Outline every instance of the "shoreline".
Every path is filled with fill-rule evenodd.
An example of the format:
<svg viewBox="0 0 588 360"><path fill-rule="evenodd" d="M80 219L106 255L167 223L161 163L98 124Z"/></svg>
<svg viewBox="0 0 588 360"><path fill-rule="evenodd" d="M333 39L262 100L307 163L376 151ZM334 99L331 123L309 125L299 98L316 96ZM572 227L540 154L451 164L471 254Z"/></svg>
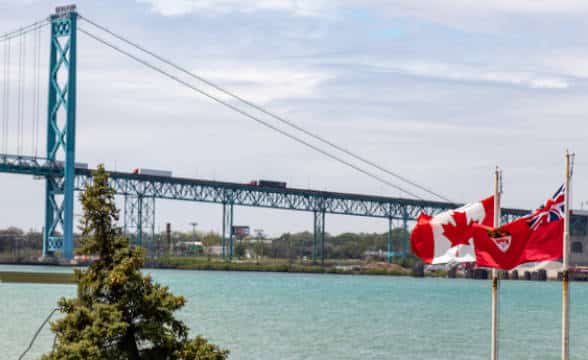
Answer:
<svg viewBox="0 0 588 360"><path fill-rule="evenodd" d="M290 273L299 274L326 274L372 276L397 276L418 278L422 277L433 278L449 278L483 280L489 279L489 272L485 269L477 269L471 273L446 271L424 272L422 267L417 266L412 268L403 267L397 264L377 263L369 263L365 265L344 265L328 264L324 266L314 264L264 263L242 262L238 260L231 262L214 260L210 261L199 259L190 258L175 262L171 260L157 262L147 261L143 269L161 269L195 271L225 271L248 272ZM501 272L500 280L529 281L561 281L557 276L548 276L540 271L533 271L517 272L517 276L513 278L513 272ZM46 266L70 268L87 266L89 262L76 264L53 262L23 261L5 261L0 261L0 265L29 266ZM577 276L570 280L577 281L588 281L588 276Z"/></svg>
<svg viewBox="0 0 588 360"><path fill-rule="evenodd" d="M413 276L413 270L399 266L392 269L354 267L350 270L349 267L328 265L323 267L319 265L283 264L263 264L244 262L235 262L211 261L209 262L197 262L190 264L171 264L152 262L146 262L143 268L148 269L191 270L189 271L222 271L255 272L292 273L315 274L363 275L393 276ZM46 266L71 268L87 266L90 263L81 263L75 264L52 262L21 261L17 262L4 261L0 261L0 265L31 266ZM441 274L441 271L433 274L426 274L427 277L442 277L447 274Z"/></svg>

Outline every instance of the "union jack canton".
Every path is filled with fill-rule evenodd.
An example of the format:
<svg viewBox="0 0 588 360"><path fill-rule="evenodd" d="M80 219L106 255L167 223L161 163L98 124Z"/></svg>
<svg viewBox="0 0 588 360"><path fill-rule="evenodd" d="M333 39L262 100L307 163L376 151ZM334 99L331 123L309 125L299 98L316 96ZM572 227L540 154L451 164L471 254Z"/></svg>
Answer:
<svg viewBox="0 0 588 360"><path fill-rule="evenodd" d="M551 198L547 200L545 204L531 214L526 216L527 223L531 230L536 230L540 225L563 219L565 215L565 196L564 185L562 185Z"/></svg>

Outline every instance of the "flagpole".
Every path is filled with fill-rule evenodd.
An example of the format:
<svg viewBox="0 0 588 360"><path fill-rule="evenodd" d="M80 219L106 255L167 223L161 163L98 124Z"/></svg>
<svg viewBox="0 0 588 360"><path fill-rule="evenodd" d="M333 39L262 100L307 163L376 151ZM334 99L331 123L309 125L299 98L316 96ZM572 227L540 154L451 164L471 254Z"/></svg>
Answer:
<svg viewBox="0 0 588 360"><path fill-rule="evenodd" d="M498 356L497 338L498 316L498 275L496 269L492 269L492 299L491 322L491 360L497 360ZM500 227L501 209L500 203L502 190L502 172L497 165L495 175L494 200L494 228Z"/></svg>
<svg viewBox="0 0 588 360"><path fill-rule="evenodd" d="M568 272L569 266L569 254L568 245L569 241L570 207L570 195L571 175L570 160L572 155L566 150L565 159L565 171L564 194L564 221L563 244L563 258L562 281L562 349L561 356L562 360L569 360L569 276Z"/></svg>

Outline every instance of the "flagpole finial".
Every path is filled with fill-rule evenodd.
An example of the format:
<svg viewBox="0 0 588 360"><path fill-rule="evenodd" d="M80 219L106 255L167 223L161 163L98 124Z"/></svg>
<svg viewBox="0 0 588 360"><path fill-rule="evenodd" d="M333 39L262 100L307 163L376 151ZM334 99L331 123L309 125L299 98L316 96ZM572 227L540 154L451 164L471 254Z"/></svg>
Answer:
<svg viewBox="0 0 588 360"><path fill-rule="evenodd" d="M496 194L502 194L503 187L502 180L502 170L497 164L496 167L495 171L496 183Z"/></svg>

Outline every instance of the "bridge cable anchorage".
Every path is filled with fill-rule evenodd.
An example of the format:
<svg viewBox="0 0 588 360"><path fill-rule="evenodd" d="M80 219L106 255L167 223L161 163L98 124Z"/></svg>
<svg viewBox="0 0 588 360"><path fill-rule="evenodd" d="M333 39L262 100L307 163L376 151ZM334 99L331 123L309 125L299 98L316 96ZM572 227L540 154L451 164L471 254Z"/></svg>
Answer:
<svg viewBox="0 0 588 360"><path fill-rule="evenodd" d="M107 28L96 23L80 15L81 19L121 41L151 56L164 63L189 76L200 81L213 88L264 114L301 132L353 158L400 180L442 200L452 202L448 198L397 173L387 169L380 165L353 152L347 148L341 146L298 125L293 122L273 113L266 109L230 91L225 89L206 79L166 59L130 40L113 32Z"/></svg>
<svg viewBox="0 0 588 360"><path fill-rule="evenodd" d="M84 34L110 48L153 70L206 97L222 105L281 134L334 160L368 176L378 181L396 189L416 199L425 200L425 199L381 177L350 162L335 155L289 133L219 98L206 92L168 72L158 67L147 61L142 59L91 33L78 26L78 30Z"/></svg>

